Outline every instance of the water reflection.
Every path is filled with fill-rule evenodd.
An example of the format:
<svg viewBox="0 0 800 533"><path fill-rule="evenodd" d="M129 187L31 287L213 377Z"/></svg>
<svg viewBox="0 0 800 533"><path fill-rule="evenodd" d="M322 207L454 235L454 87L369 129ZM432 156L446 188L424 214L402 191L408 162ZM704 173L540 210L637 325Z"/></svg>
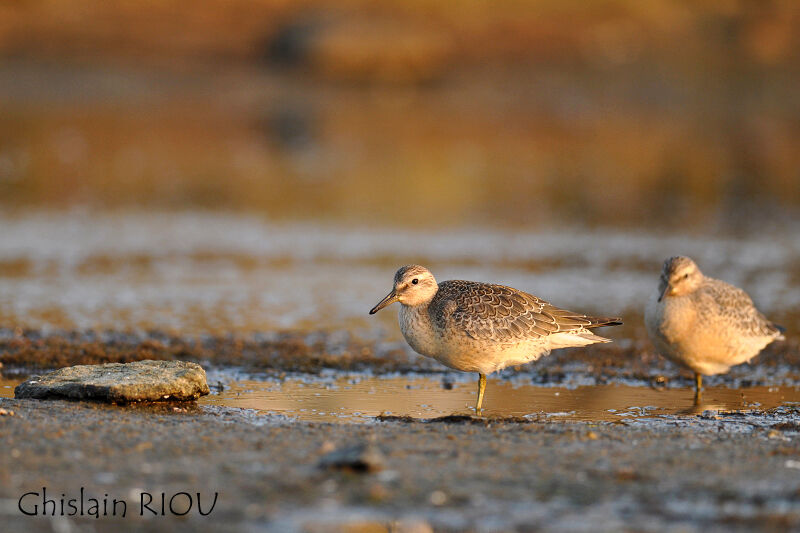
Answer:
<svg viewBox="0 0 800 533"><path fill-rule="evenodd" d="M451 388L443 386L441 379L396 377L390 378L366 377L343 377L330 381L310 381L298 378L288 379L282 382L243 381L235 382L220 392L201 399L200 404L254 409L264 413L281 414L309 421L364 422L382 414L427 419L456 414L471 414L476 392L474 383L455 383ZM545 417L579 421L613 421L662 415L694 415L707 410L722 411L761 411L800 400L800 389L789 387L757 387L738 389L720 387L706 388L701 404L695 404L693 391L689 389L669 389L661 390L623 385L604 385L567 388L522 385L500 380L490 380L484 403L483 415L490 417Z"/></svg>
<svg viewBox="0 0 800 533"><path fill-rule="evenodd" d="M0 398L14 398L14 388L23 380L4 377L0 374Z"/></svg>
<svg viewBox="0 0 800 533"><path fill-rule="evenodd" d="M409 416L413 418L428 419L451 415L470 415L474 413L476 386L471 382L444 383L441 378L423 377L381 377L343 376L330 379L288 378L282 381L241 380L226 385L221 392L212 387L212 394L199 400L199 406L208 405L252 409L264 414L279 414L306 421L352 423L370 422L380 415ZM617 384L570 388L537 386L489 379L482 416L546 418L575 421L615 421L663 415L691 416L701 414L705 411L736 412L759 412L790 403L800 403L800 389L793 387L706 388L699 404L694 404L694 394L691 388L661 390ZM0 398L14 398L14 387L22 380L0 377Z"/></svg>

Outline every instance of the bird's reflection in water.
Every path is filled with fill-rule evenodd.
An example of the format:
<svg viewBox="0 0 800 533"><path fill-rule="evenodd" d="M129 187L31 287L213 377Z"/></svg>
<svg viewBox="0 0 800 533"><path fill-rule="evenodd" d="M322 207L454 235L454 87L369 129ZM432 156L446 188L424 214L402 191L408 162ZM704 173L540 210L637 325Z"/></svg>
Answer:
<svg viewBox="0 0 800 533"><path fill-rule="evenodd" d="M383 414L424 419L455 415L474 416L475 385L467 380L444 383L440 377L383 377L351 375L321 380L305 378L288 378L281 382L247 380L226 384L224 390L199 400L201 405L205 404L254 409L263 413L276 413L312 421L364 422ZM545 387L491 378L492 388L487 391L482 415L490 418L523 417L558 420L613 421L669 415L685 416L700 415L707 411L728 412L756 412L777 407L788 402L800 402L800 390L793 387L752 387L740 389L721 387L707 387L702 397L695 402L693 389L684 388L657 389L617 384L574 387Z"/></svg>

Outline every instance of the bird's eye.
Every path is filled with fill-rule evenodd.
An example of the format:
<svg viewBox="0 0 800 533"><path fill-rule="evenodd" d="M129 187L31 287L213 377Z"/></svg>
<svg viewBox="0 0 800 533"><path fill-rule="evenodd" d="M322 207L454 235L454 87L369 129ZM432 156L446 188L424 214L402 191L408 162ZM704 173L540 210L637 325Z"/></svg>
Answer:
<svg viewBox="0 0 800 533"><path fill-rule="evenodd" d="M412 285L413 284L415 285L419 283L419 280L416 278L415 277L412 281Z"/></svg>
<svg viewBox="0 0 800 533"><path fill-rule="evenodd" d="M685 274L684 274L683 278L686 279L688 278L689 274L687 273Z"/></svg>

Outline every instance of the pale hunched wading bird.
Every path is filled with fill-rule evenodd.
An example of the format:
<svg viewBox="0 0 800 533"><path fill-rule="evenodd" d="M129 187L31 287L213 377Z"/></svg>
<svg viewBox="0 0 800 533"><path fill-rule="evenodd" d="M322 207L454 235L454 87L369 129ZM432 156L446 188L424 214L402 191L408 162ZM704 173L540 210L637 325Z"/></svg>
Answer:
<svg viewBox="0 0 800 533"><path fill-rule="evenodd" d="M486 382L486 375L512 365L517 365L536 360L557 348L575 347L611 341L590 332L592 328L622 324L620 318L592 317L558 308L537 297L510 287L494 284L455 280L438 283L427 268L417 265L410 265L399 268L395 275L392 291L370 310L370 315L397 301L402 305L399 314L400 328L409 345L418 353L435 359L446 366L461 371L479 373L476 413L480 415Z"/></svg>
<svg viewBox="0 0 800 533"><path fill-rule="evenodd" d="M695 375L695 399L699 401L702 385L702 376L725 373L733 366L750 360L766 346L775 340L783 340L782 328L769 321L757 310L750 297L742 290L725 282L704 276L694 261L688 257L676 256L667 259L664 263L657 290L653 292L645 308L645 322L648 333L657 350L666 358L693 371Z"/></svg>

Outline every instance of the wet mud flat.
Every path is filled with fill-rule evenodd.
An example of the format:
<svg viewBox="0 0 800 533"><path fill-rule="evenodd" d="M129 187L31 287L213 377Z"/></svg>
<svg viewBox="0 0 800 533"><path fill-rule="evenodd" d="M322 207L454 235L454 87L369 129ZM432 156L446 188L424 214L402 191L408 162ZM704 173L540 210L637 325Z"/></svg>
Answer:
<svg viewBox="0 0 800 533"><path fill-rule="evenodd" d="M583 350L559 351L535 364L501 373L490 381L484 418L471 417L474 376L451 372L390 342L323 333L278 333L265 336L185 338L158 333L4 331L1 337L5 377L0 392L0 510L5 531L169 531L208 528L225 531L619 531L782 530L800 527L800 434L796 345L776 343L754 361L708 381L704 404L690 409L691 377L648 352L640 340ZM13 387L23 376L66 364L146 359L192 359L208 367L212 395L190 404L107 406L81 402L13 400ZM33 491L22 504L30 513L44 489L57 502L80 498L126 502L126 516L26 516L20 511L19 497ZM392 399L397 409L367 408L374 397ZM332 407L350 410L331 418ZM658 408L656 402L665 399L672 409ZM160 515L162 493L167 511Z"/></svg>
<svg viewBox="0 0 800 533"><path fill-rule="evenodd" d="M5 531L186 531L211 528L221 531L443 531L529 531L533 530L618 531L783 530L800 526L800 430L797 408L790 406L752 414L706 413L598 423L556 421L545 419L447 417L426 421L387 419L360 424L303 422L244 410L204 406L102 406L88 403L0 399L3 452L0 457L0 509ZM126 501L127 516L42 517L21 515L18 498L28 491L41 494L43 486L51 499L90 498ZM157 514L162 492L167 501L178 492L190 492L195 504L184 517ZM172 508L178 513L186 511L186 497L181 495ZM217 500L209 515L199 515L196 495L199 491L203 512L208 514L216 492ZM36 495L22 502L31 513ZM349 451L360 447L373 450L367 455ZM150 506L139 513L143 496ZM328 460L338 452L345 460Z"/></svg>
<svg viewBox="0 0 800 533"><path fill-rule="evenodd" d="M451 371L433 360L414 353L404 342L378 336L364 337L345 331L279 331L251 334L182 336L159 331L133 333L113 330L51 331L0 328L0 375L17 378L75 364L124 363L146 359L193 361L208 368L235 369L241 374L263 378L283 379L288 375L318 375L331 372L360 373L377 376L420 373L441 376L444 385L460 379L472 380L473 376ZM627 330L629 338L616 339L614 343L589 346L580 350L557 350L536 362L505 370L494 377L547 386L598 385L620 383L658 388L673 387L689 387L693 382L691 374L670 363L655 353L642 327L632 327ZM800 345L796 339L770 344L749 363L734 367L725 375L707 377L706 384L710 386L741 387L800 386Z"/></svg>

